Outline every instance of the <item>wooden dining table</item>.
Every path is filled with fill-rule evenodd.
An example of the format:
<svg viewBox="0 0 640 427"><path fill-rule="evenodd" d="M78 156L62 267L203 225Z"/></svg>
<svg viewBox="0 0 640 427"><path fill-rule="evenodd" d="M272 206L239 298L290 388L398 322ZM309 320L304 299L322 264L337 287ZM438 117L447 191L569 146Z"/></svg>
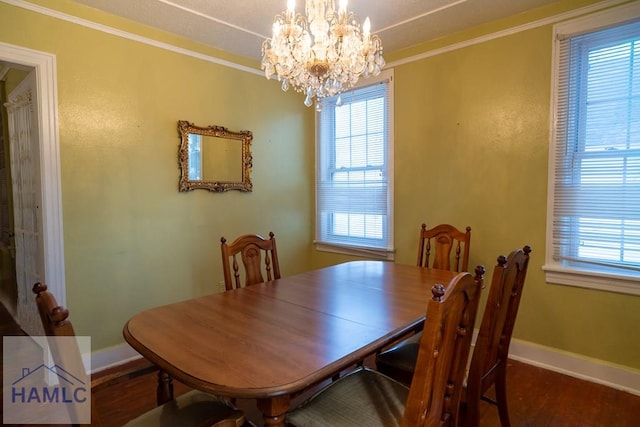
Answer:
<svg viewBox="0 0 640 427"><path fill-rule="evenodd" d="M284 426L284 414L289 408L292 397L348 368L384 347L422 326L432 286L439 283L446 286L457 273L380 261L352 261L242 288L195 298L146 310L135 315L124 325L123 336L131 346L173 378L191 387L220 396L255 399L267 426Z"/></svg>

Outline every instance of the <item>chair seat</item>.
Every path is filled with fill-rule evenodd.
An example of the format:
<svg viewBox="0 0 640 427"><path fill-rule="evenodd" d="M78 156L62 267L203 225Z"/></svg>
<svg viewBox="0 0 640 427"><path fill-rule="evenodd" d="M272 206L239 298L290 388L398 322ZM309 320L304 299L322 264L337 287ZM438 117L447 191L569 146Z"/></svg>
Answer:
<svg viewBox="0 0 640 427"><path fill-rule="evenodd" d="M287 414L286 422L298 427L313 427L318 426L337 427L354 427L358 426L367 427L385 427L400 426L409 392L408 388L400 383L384 375L366 368L362 368L344 376L316 394L300 407Z"/></svg>
<svg viewBox="0 0 640 427"><path fill-rule="evenodd" d="M216 397L196 390L192 390L180 396L175 399L155 408L132 420L125 424L125 427L131 427L186 426L208 426L222 419L236 419L238 427L244 423L244 417L242 412L232 407L226 402Z"/></svg>
<svg viewBox="0 0 640 427"><path fill-rule="evenodd" d="M376 357L376 369L382 373L398 380L408 386L410 385L417 359L422 332L419 332L404 340L392 347L379 353Z"/></svg>
<svg viewBox="0 0 640 427"><path fill-rule="evenodd" d="M415 369L422 332L420 332L380 353L376 357L376 370L399 381L409 387ZM474 347L472 346L470 352L465 371L468 372L470 367ZM464 390L467 386L467 376L465 375L463 386ZM403 380L408 378L408 382ZM465 397L464 392L461 396Z"/></svg>

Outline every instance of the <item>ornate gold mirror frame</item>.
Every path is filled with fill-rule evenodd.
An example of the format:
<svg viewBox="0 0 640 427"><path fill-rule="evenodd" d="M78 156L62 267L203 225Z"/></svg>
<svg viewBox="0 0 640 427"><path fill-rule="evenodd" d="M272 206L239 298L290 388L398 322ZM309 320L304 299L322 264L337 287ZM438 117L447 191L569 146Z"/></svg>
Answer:
<svg viewBox="0 0 640 427"><path fill-rule="evenodd" d="M222 192L230 190L237 190L247 192L252 191L252 184L250 174L252 166L251 144L252 140L252 132L247 130L236 132L230 131L224 127L216 126L200 127L181 119L178 123L178 129L181 140L178 156L181 173L179 184L179 191L185 192L197 189L205 189L216 192Z"/></svg>

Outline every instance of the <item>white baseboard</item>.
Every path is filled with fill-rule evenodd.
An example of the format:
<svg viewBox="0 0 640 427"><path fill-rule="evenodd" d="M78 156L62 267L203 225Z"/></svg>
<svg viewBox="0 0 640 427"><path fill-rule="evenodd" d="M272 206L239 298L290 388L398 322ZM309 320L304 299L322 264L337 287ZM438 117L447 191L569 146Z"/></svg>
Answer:
<svg viewBox="0 0 640 427"><path fill-rule="evenodd" d="M93 374L109 368L124 364L142 357L142 356L126 343L110 347L91 353L91 373Z"/></svg>
<svg viewBox="0 0 640 427"><path fill-rule="evenodd" d="M529 364L584 380L600 384L640 396L640 371L628 367L612 364L601 360L595 359L516 339L512 339L510 347L510 358ZM96 373L137 359L142 357L127 344L122 344L91 353L91 372Z"/></svg>
<svg viewBox="0 0 640 427"><path fill-rule="evenodd" d="M640 371L628 367L590 358L580 355L516 339L511 340L509 357L522 362L564 374L584 380L600 384L640 396Z"/></svg>

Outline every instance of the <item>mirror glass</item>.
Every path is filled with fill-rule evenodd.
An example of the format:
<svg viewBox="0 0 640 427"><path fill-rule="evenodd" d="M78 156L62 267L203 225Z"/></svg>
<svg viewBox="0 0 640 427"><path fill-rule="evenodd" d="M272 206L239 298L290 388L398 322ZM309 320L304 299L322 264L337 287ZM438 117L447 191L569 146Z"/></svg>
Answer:
<svg viewBox="0 0 640 427"><path fill-rule="evenodd" d="M200 127L186 121L178 121L178 127L181 139L179 154L179 161L181 172L179 191L189 191L199 188L220 192L229 190L252 191L252 186L250 175L252 160L250 149L253 134L249 131L232 132L221 126Z"/></svg>

